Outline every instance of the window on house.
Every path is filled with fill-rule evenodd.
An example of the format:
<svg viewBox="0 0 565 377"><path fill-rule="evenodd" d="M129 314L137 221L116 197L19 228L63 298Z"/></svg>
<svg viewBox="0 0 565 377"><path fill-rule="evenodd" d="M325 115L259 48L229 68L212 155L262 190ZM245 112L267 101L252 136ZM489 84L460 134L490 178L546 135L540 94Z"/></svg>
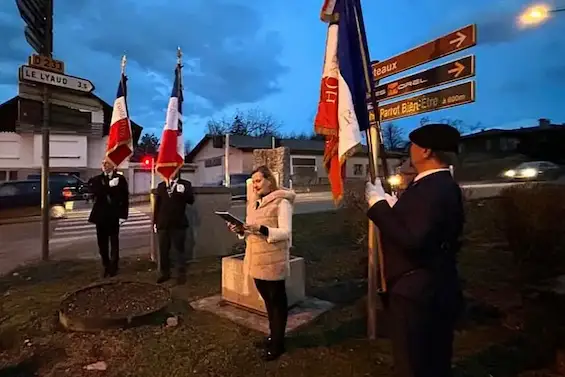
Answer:
<svg viewBox="0 0 565 377"><path fill-rule="evenodd" d="M222 165L223 157L221 156L216 157L210 158L204 161L204 164L205 168L213 167Z"/></svg>
<svg viewBox="0 0 565 377"><path fill-rule="evenodd" d="M13 181L17 180L18 178L18 176L17 171L9 171L8 178L8 180Z"/></svg>
<svg viewBox="0 0 565 377"><path fill-rule="evenodd" d="M316 161L315 157L293 157L291 160L291 174L296 175L311 175L316 173L317 171Z"/></svg>
<svg viewBox="0 0 565 377"><path fill-rule="evenodd" d="M355 176L359 176L363 175L363 165L361 164L354 164L353 167L353 173Z"/></svg>
<svg viewBox="0 0 565 377"><path fill-rule="evenodd" d="M488 139L486 141L486 146L485 144L486 150L487 151L491 151L492 149L492 140Z"/></svg>
<svg viewBox="0 0 565 377"><path fill-rule="evenodd" d="M6 171L0 171L0 182L3 182L7 180L7 175L8 175Z"/></svg>

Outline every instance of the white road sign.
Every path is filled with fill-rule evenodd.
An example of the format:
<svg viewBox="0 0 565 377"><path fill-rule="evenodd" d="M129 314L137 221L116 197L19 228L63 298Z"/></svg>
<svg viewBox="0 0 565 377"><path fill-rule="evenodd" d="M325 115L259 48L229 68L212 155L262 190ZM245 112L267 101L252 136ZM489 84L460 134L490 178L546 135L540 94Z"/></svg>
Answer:
<svg viewBox="0 0 565 377"><path fill-rule="evenodd" d="M92 92L94 89L94 85L88 80L81 78L61 74L42 70L25 65L20 67L20 80L29 81L40 83L83 92Z"/></svg>

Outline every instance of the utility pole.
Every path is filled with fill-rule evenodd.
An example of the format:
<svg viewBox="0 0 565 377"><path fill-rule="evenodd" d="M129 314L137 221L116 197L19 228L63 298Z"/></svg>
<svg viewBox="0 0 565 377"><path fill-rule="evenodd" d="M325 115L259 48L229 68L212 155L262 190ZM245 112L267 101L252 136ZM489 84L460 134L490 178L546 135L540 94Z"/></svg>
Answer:
<svg viewBox="0 0 565 377"><path fill-rule="evenodd" d="M225 179L224 177L225 185L227 188L231 187L230 177L229 166L230 141L230 136L228 132L225 136L225 157L224 155Z"/></svg>
<svg viewBox="0 0 565 377"><path fill-rule="evenodd" d="M27 23L24 33L27 41L33 49L42 56L52 59L53 47L53 0L15 0L22 19ZM41 254L44 261L49 260L49 218L50 212L49 189L49 159L50 153L49 148L50 114L50 96L48 85L44 84L42 93L43 101L43 108L41 132L42 134L42 157L41 180L41 215L42 219L41 236Z"/></svg>

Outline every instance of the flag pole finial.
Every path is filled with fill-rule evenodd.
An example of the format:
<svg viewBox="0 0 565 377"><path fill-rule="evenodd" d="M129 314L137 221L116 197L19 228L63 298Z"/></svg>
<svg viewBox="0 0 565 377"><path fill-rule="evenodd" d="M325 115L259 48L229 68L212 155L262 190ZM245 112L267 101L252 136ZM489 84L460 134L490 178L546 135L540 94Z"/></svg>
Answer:
<svg viewBox="0 0 565 377"><path fill-rule="evenodd" d="M177 47L177 64L179 64L180 66L182 57L182 52L180 47L181 46Z"/></svg>
<svg viewBox="0 0 565 377"><path fill-rule="evenodd" d="M127 60L125 53L122 57L121 62L121 71L123 75L125 73L125 69Z"/></svg>

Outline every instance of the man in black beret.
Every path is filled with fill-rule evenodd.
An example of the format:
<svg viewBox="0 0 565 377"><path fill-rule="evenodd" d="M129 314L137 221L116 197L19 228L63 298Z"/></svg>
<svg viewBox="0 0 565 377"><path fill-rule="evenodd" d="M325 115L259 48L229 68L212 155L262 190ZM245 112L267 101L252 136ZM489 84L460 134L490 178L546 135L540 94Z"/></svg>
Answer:
<svg viewBox="0 0 565 377"><path fill-rule="evenodd" d="M429 124L410 132L410 158L417 175L403 194L396 202L388 200L380 180L367 183L366 198L369 204L368 217L381 231L385 273L388 291L386 307L390 321L390 338L392 342L397 376L405 377L447 377L451 375L452 347L455 323L464 303L457 270L456 256L460 248L460 241L464 220L462 196L460 188L449 171L450 159L457 153L460 134L455 128L444 124Z"/></svg>

